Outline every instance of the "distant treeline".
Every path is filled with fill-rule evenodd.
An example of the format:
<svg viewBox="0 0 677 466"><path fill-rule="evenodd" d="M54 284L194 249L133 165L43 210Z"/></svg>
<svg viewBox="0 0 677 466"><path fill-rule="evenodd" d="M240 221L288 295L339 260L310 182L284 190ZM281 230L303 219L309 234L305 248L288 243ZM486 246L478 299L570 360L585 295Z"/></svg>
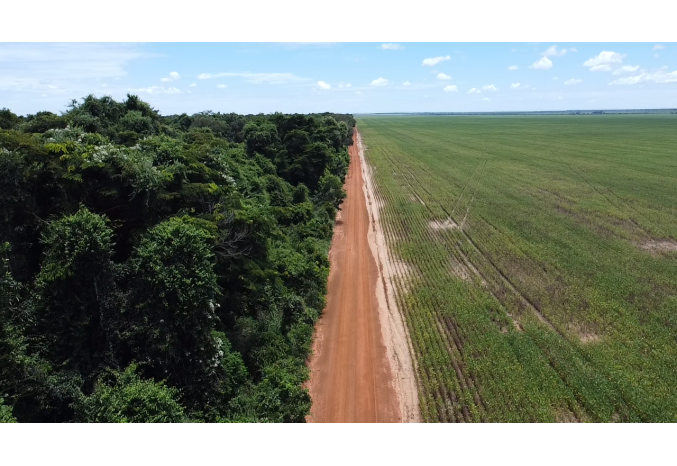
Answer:
<svg viewBox="0 0 677 466"><path fill-rule="evenodd" d="M310 350L313 326L324 306L329 265L328 253L336 210L345 195L342 187L349 163L347 145L351 144L355 119L350 115L240 115L209 112L164 116L134 95L121 102L92 96L71 103L64 115L42 112L22 118L3 108L0 113L0 422L303 422L311 407L308 392L301 386L309 377L305 362Z"/></svg>
<svg viewBox="0 0 677 466"><path fill-rule="evenodd" d="M618 110L571 110L549 111L508 111L486 112L413 112L411 113L403 112L375 113L371 115L386 116L481 116L502 115L519 116L542 115L588 115L592 114L596 115L601 114L677 114L677 109L620 109Z"/></svg>

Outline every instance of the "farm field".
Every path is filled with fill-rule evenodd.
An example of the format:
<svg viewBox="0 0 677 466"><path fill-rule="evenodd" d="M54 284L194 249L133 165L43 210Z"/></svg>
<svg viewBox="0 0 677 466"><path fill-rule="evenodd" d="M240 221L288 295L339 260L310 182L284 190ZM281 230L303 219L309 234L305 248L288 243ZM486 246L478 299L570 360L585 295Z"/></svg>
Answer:
<svg viewBox="0 0 677 466"><path fill-rule="evenodd" d="M375 183L381 221L397 275L394 280L398 306L406 321L416 362L421 416L427 422L677 422L677 153L677 115L596 115L592 116L428 117L358 116L358 126Z"/></svg>

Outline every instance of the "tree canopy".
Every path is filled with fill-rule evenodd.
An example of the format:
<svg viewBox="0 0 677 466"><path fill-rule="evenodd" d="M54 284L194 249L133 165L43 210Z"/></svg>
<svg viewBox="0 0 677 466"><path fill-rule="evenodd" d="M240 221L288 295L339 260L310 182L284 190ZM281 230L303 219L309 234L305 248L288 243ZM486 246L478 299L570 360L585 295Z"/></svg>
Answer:
<svg viewBox="0 0 677 466"><path fill-rule="evenodd" d="M310 409L305 361L309 354L314 324L324 306L329 265L328 253L336 210L345 195L342 187L349 161L346 145L351 144L355 119L350 115L240 115L209 112L164 116L134 95L121 102L89 95L60 115L44 111L23 118L6 109L0 110L0 418L1 422L303 422Z"/></svg>

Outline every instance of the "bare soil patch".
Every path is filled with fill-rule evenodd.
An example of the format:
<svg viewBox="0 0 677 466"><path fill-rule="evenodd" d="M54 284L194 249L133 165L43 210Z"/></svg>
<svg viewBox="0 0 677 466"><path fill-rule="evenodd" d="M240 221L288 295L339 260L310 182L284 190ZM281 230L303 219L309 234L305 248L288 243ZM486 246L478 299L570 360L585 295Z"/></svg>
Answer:
<svg viewBox="0 0 677 466"><path fill-rule="evenodd" d="M568 326L569 330L573 332L579 339L581 343L586 344L595 343L601 341L602 337L597 333L593 330L577 324L573 324L569 323Z"/></svg>
<svg viewBox="0 0 677 466"><path fill-rule="evenodd" d="M677 251L677 241L670 239L649 239L651 240L646 240L638 244L639 248L654 254L658 254L672 252Z"/></svg>
<svg viewBox="0 0 677 466"><path fill-rule="evenodd" d="M422 422L418 397L418 388L416 378L416 364L407 327L397 305L394 283L394 277L402 277L403 273L408 275L410 270L406 264L392 259L386 242L385 235L380 222L380 208L383 207L375 195L372 176L372 171L364 156L365 149L360 134L356 131L356 140L364 181L363 188L369 213L370 225L368 236L369 245L373 256L379 265L380 276L376 286L379 316L389 362L395 377L395 383L403 422Z"/></svg>
<svg viewBox="0 0 677 466"><path fill-rule="evenodd" d="M445 220L434 220L429 222L428 226L433 230L451 230L459 228L458 224L453 220L449 218Z"/></svg>

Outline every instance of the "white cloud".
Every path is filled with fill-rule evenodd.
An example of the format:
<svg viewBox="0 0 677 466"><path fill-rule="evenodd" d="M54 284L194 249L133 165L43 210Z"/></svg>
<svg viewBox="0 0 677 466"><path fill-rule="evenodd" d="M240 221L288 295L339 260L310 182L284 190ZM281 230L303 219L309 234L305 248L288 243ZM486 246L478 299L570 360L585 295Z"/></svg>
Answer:
<svg viewBox="0 0 677 466"><path fill-rule="evenodd" d="M494 92L499 90L495 85L491 84L492 85L486 85L482 86L482 90L486 91L490 91Z"/></svg>
<svg viewBox="0 0 677 466"><path fill-rule="evenodd" d="M322 81L318 81L317 84L318 88L324 90L326 90L331 89L331 85Z"/></svg>
<svg viewBox="0 0 677 466"><path fill-rule="evenodd" d="M446 92L458 92L457 86L455 85L448 85L443 88L443 90Z"/></svg>
<svg viewBox="0 0 677 466"><path fill-rule="evenodd" d="M657 53L652 56L655 58L659 58L659 54Z"/></svg>
<svg viewBox="0 0 677 466"><path fill-rule="evenodd" d="M147 94L180 94L181 92L178 88L172 87L167 88L160 86L149 86L151 87L144 88L132 89L128 89L128 91L136 93Z"/></svg>
<svg viewBox="0 0 677 466"><path fill-rule="evenodd" d="M583 81L580 79L576 79L572 78L564 82L565 85L569 86L570 85L574 85L579 84Z"/></svg>
<svg viewBox="0 0 677 466"><path fill-rule="evenodd" d="M569 49L569 51L570 53L574 53L578 52L577 49L572 47L572 48Z"/></svg>
<svg viewBox="0 0 677 466"><path fill-rule="evenodd" d="M403 48L400 44L390 43L380 44L380 48L384 50L399 50Z"/></svg>
<svg viewBox="0 0 677 466"><path fill-rule="evenodd" d="M196 83L192 83L188 86L191 87L196 87L197 85Z"/></svg>
<svg viewBox="0 0 677 466"><path fill-rule="evenodd" d="M215 86L220 89L223 89L227 88L227 85L223 84L218 84L220 85Z"/></svg>
<svg viewBox="0 0 677 466"><path fill-rule="evenodd" d="M639 66L635 66L625 65L619 68L615 69L612 73L612 75L616 75L615 76L623 74L631 73L637 71L639 68Z"/></svg>
<svg viewBox="0 0 677 466"><path fill-rule="evenodd" d="M518 66L516 65L510 65L509 67L508 65L508 70L513 71L518 69Z"/></svg>
<svg viewBox="0 0 677 466"><path fill-rule="evenodd" d="M160 79L162 80L160 81L165 82L177 81L181 79L179 73L174 71L172 72L170 72L168 77L164 77Z"/></svg>
<svg viewBox="0 0 677 466"><path fill-rule="evenodd" d="M552 45L554 46L549 47L546 51L541 54L546 57L552 56L556 57L560 57L566 54L568 50L564 49L563 49L559 51L557 45Z"/></svg>
<svg viewBox="0 0 677 466"><path fill-rule="evenodd" d="M408 81L406 81L401 84L404 86L409 86L412 84Z"/></svg>
<svg viewBox="0 0 677 466"><path fill-rule="evenodd" d="M543 57L528 67L532 69L542 70L546 70L551 69L553 65L552 62L547 56L543 56Z"/></svg>
<svg viewBox="0 0 677 466"><path fill-rule="evenodd" d="M530 86L528 85L524 85L520 83L511 83L510 88L514 90L520 89L521 90L526 90L530 89Z"/></svg>
<svg viewBox="0 0 677 466"><path fill-rule="evenodd" d="M673 83L677 82L677 71L668 72L663 69L648 73L644 72L639 75L614 80L608 85L631 85L645 82L666 83Z"/></svg>
<svg viewBox="0 0 677 466"><path fill-rule="evenodd" d="M427 58L423 60L422 65L425 66L434 66L444 61L450 60L452 58L448 55L446 56L440 56L432 58Z"/></svg>
<svg viewBox="0 0 677 466"><path fill-rule="evenodd" d="M203 73L198 75L198 79L211 79L223 77L240 77L246 79L249 83L259 84L263 83L278 84L296 81L306 81L309 79L298 77L291 73L261 73L241 72L237 73L231 72L223 72L221 73Z"/></svg>
<svg viewBox="0 0 677 466"><path fill-rule="evenodd" d="M485 101L490 101L490 98L486 97L482 99Z"/></svg>
<svg viewBox="0 0 677 466"><path fill-rule="evenodd" d="M102 87L106 87L109 85L106 83L104 83L100 86Z"/></svg>
<svg viewBox="0 0 677 466"><path fill-rule="evenodd" d="M658 44L654 46L652 50L661 50L665 49L665 46L661 45L662 44Z"/></svg>
<svg viewBox="0 0 677 466"><path fill-rule="evenodd" d="M442 80L450 80L451 78L451 76L449 76L443 73L439 73L438 75L437 73L437 79Z"/></svg>
<svg viewBox="0 0 677 466"><path fill-rule="evenodd" d="M371 82L371 85L374 86L384 86L388 84L389 82L388 80L380 77Z"/></svg>
<svg viewBox="0 0 677 466"><path fill-rule="evenodd" d="M59 90L51 90L50 93L59 92L67 92L72 96L85 95L91 91L91 86L99 87L101 81L121 78L127 75L127 66L131 61L153 56L144 52L135 44L117 43L99 44L77 43L1 43L0 48L0 90L38 92L48 90L46 86L50 84L59 86ZM16 107L13 111L20 111Z"/></svg>
<svg viewBox="0 0 677 466"><path fill-rule="evenodd" d="M362 92L361 91L357 91L356 90L355 95L362 95Z"/></svg>
<svg viewBox="0 0 677 466"><path fill-rule="evenodd" d="M353 86L349 83L345 83L341 81L338 85L338 88L341 89L347 88L351 88Z"/></svg>
<svg viewBox="0 0 677 466"><path fill-rule="evenodd" d="M602 51L596 56L587 60L583 64L583 66L590 67L590 71L596 72L599 71L612 71L613 69L622 65L622 60L627 55L609 51Z"/></svg>
<svg viewBox="0 0 677 466"><path fill-rule="evenodd" d="M480 89L474 88L472 88L466 93L471 94L478 93L478 94L482 92Z"/></svg>

